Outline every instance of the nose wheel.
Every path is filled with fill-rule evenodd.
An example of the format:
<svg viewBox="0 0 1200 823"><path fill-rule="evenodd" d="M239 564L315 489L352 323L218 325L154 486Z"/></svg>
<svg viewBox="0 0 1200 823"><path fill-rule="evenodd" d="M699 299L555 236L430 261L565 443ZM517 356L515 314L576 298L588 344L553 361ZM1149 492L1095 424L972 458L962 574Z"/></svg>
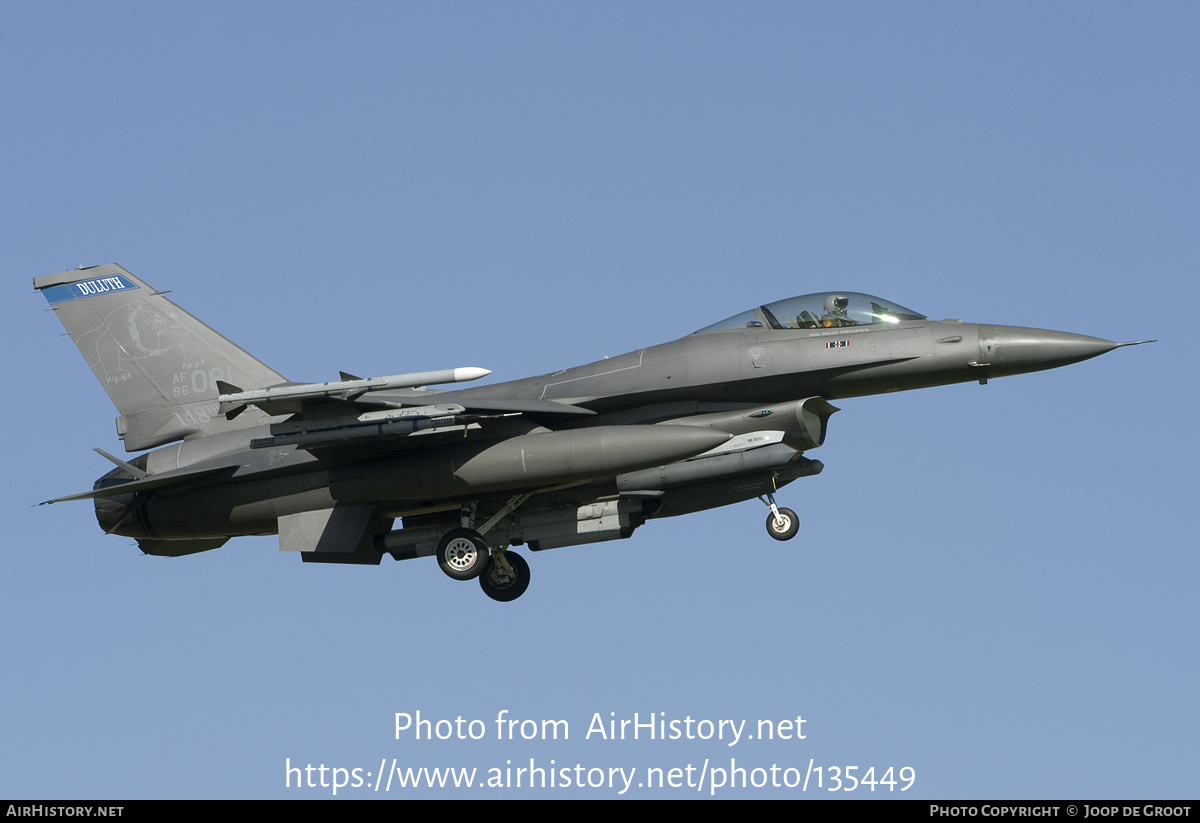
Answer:
<svg viewBox="0 0 1200 823"><path fill-rule="evenodd" d="M766 529L769 535L776 540L783 541L789 540L797 535L799 528L799 519L796 513L789 508L777 506L773 494L767 494L763 501L771 510L766 520Z"/></svg>
<svg viewBox="0 0 1200 823"><path fill-rule="evenodd" d="M771 537L777 540L784 541L792 539L798 532L799 526L799 518L793 510L785 507L777 507L774 511L768 515L766 522L766 528Z"/></svg>

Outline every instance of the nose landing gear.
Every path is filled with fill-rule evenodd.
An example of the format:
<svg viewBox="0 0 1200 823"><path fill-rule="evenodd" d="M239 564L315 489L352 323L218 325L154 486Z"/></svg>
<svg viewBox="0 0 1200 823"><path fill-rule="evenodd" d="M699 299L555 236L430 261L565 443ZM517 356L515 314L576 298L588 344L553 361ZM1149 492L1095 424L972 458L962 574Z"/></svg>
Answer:
<svg viewBox="0 0 1200 823"><path fill-rule="evenodd" d="M776 540L783 541L789 540L797 535L799 528L799 519L796 513L789 508L777 506L773 493L768 493L764 498L760 498L771 510L766 521L766 529L769 535Z"/></svg>

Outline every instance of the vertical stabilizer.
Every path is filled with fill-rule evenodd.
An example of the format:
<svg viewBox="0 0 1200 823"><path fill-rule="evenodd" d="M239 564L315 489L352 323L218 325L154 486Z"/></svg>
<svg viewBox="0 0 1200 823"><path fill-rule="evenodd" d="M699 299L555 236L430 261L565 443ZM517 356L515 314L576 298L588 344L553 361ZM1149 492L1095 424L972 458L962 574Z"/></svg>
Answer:
<svg viewBox="0 0 1200 823"><path fill-rule="evenodd" d="M128 451L138 451L189 437L249 427L266 422L267 416L256 409L232 422L218 414L218 380L245 388L262 388L286 382L285 378L115 263L36 278L33 287L43 293L119 411L117 427Z"/></svg>

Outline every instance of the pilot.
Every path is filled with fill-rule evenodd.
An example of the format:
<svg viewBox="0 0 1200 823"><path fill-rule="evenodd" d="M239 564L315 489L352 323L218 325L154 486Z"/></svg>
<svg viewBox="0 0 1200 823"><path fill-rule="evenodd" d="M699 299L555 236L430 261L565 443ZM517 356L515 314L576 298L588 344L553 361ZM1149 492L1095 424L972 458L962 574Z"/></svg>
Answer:
<svg viewBox="0 0 1200 823"><path fill-rule="evenodd" d="M826 328L857 325L855 321L848 317L847 312L849 301L847 296L839 294L831 294L825 299L824 312L821 319L821 324Z"/></svg>

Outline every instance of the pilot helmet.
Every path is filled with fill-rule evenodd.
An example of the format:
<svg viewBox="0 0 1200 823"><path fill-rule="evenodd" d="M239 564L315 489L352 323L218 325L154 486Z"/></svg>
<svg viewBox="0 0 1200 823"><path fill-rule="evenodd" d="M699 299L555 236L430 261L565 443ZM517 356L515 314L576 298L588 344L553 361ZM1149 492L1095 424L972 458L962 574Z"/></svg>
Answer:
<svg viewBox="0 0 1200 823"><path fill-rule="evenodd" d="M832 314L842 316L846 315L846 311L850 300L847 296L839 294L832 294L827 297L825 303L825 310L827 314Z"/></svg>

